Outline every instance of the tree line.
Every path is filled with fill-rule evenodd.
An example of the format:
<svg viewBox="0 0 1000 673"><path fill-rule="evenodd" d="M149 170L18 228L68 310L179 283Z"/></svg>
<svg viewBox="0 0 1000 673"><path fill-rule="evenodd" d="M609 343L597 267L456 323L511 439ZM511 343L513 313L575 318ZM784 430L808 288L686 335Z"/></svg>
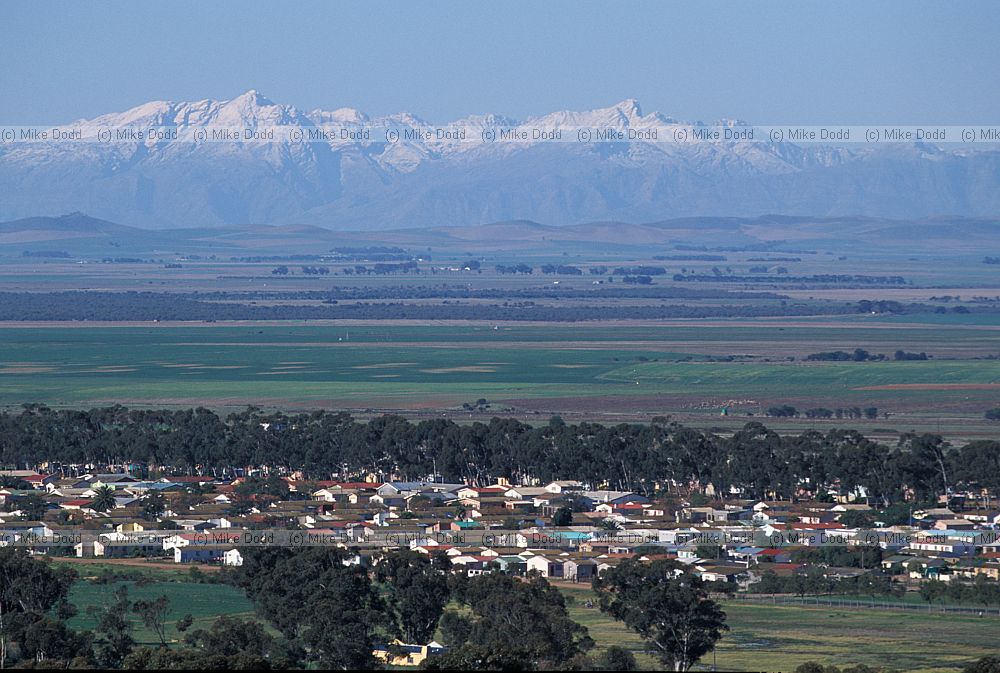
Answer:
<svg viewBox="0 0 1000 673"><path fill-rule="evenodd" d="M811 361L852 361L856 362L873 361L885 361L889 359L885 354L877 353L872 353L864 349L857 348L852 352L839 350L814 353L807 356L804 360ZM892 359L898 361L925 361L931 358L926 352L909 352L899 349L894 352Z"/></svg>
<svg viewBox="0 0 1000 673"><path fill-rule="evenodd" d="M800 410L793 406L785 404L769 407L766 411L767 416L775 418L792 418L802 416L812 419L829 419L833 418L842 419L866 419L873 420L878 418L879 411L877 407L853 407L830 409L822 407Z"/></svg>
<svg viewBox="0 0 1000 673"><path fill-rule="evenodd" d="M268 413L253 408L223 416L203 408L174 411L131 409L118 406L88 410L56 410L34 404L20 411L0 413L0 463L22 469L41 465L117 465L133 462L181 474L230 474L257 465L280 471L302 470L311 478L354 477L371 473L381 478L421 479L437 471L444 479L484 485L504 477L515 483L569 479L647 494L704 489L710 483L718 494L735 488L747 498L821 496L832 490L847 494L861 486L873 504L889 505L910 498L928 500L961 486L1000 489L1000 441L979 439L956 449L939 435L906 433L890 444L874 441L853 430L808 431L797 435L781 435L754 421L727 437L661 420L648 424L566 423L557 417L537 427L507 417L461 425L443 418L414 422L387 414L362 423L345 413L318 411L300 414Z"/></svg>
<svg viewBox="0 0 1000 673"><path fill-rule="evenodd" d="M257 305L241 302L212 302L209 295L138 292L67 291L43 293L0 292L0 321L201 321L252 320L318 320L363 319L551 321L564 322L600 320L788 316L847 314L859 312L853 303L806 301L793 303L782 301L765 301L750 303L690 305L677 304L633 305L618 303L589 303L570 306L558 306L510 302L462 304L450 303L365 302L342 304L330 294L321 305L301 305L285 304Z"/></svg>
<svg viewBox="0 0 1000 673"><path fill-rule="evenodd" d="M686 274L680 273L673 276L673 281L712 282L751 283L774 283L779 282L784 284L793 283L819 284L854 285L886 285L895 286L908 284L903 276L878 276L855 274L820 274L797 276L788 275L772 276L705 274Z"/></svg>

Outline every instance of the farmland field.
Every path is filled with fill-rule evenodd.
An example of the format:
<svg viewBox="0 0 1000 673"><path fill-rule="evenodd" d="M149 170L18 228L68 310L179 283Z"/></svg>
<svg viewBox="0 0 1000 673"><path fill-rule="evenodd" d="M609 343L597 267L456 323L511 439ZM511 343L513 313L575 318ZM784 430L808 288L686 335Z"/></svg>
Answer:
<svg viewBox="0 0 1000 673"><path fill-rule="evenodd" d="M863 609L843 609L755 605L728 602L724 604L730 630L719 644L716 654L718 670L791 670L807 660L844 667L855 664L926 673L954 670L968 662L994 652L987 644L1000 638L1000 618L933 614L889 612ZM636 634L593 607L586 607L586 599L594 597L588 586L570 587L563 585L560 589L575 599L569 609L573 619L587 626L598 650L614 644L638 651L643 644ZM698 670L711 670L712 658L710 654L699 663ZM644 667L651 668L656 664L652 658L640 655L638 659Z"/></svg>
<svg viewBox="0 0 1000 673"><path fill-rule="evenodd" d="M462 404L485 398L491 404L476 413L526 415L555 413L603 418L647 418L660 413L719 422L723 406L734 420L764 413L769 406L790 404L801 408L878 407L878 424L901 423L907 428L926 422L978 422L1000 397L1000 360L986 358L1000 354L1000 327L992 324L931 324L850 318L836 319L579 324L402 323L212 324L9 326L0 327L0 404L14 406L33 401L56 406L120 404L234 408L250 405L291 409L342 408L357 412L462 413ZM927 361L803 362L808 353L856 348L890 355L897 349L930 353Z"/></svg>
<svg viewBox="0 0 1000 673"><path fill-rule="evenodd" d="M729 603L724 606L732 630L718 648L719 670L789 670L806 661L818 661L843 667L858 663L914 672L951 671L977 658L995 653L989 643L1000 637L1000 619L966 616L820 608L738 605Z"/></svg>
<svg viewBox="0 0 1000 673"><path fill-rule="evenodd" d="M168 640L177 640L182 636L175 628L176 622L189 613L193 618L192 629L207 629L219 615L246 617L253 616L253 607L242 591L225 584L198 583L185 581L164 581L140 586L134 582L118 582L103 584L87 581L77 581L72 588L69 599L77 609L77 614L68 621L72 628L83 630L94 630L98 618L90 608L100 609L114 600L113 591L123 585L127 587L129 600L153 600L164 594L170 599L170 605L166 618L166 636ZM158 644L155 634L146 627L135 614L130 616L135 629L134 636L140 644L153 645Z"/></svg>

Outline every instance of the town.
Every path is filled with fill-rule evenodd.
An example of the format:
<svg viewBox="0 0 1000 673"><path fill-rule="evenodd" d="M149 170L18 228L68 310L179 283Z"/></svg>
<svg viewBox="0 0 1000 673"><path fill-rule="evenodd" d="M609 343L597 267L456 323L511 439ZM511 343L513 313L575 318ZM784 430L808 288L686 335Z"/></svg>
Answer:
<svg viewBox="0 0 1000 673"><path fill-rule="evenodd" d="M354 550L356 563L365 564L375 552L403 548L426 554L445 552L455 572L473 575L497 571L585 582L628 557L677 559L706 581L727 583L733 591L753 591L767 573L786 578L819 574L827 580L856 580L865 576L888 577L899 592L931 581L958 583L1000 579L1000 506L982 507L993 497L981 491L942 495L935 507L908 511L903 524L879 519L881 513L858 498L833 497L820 500L750 500L733 497L708 500L700 493L674 507L631 491L597 490L575 479L528 485L499 482L483 487L439 481L310 481L299 475L226 479L183 475L144 480L125 472L62 477L30 470L1 470L0 480L13 486L0 490L2 539L5 545L36 546L40 553L66 552L66 540L80 540L71 547L75 557L164 559L179 563L242 564L242 547L327 544ZM994 608L1000 610L1000 591L995 592ZM308 531L309 537L289 535L295 530Z"/></svg>
<svg viewBox="0 0 1000 673"><path fill-rule="evenodd" d="M351 0L253 12L243 2L107 3L60 3L41 22L24 0L1 21L0 200L0 669L164 670L769 671L784 673L1000 673L1000 88L983 86L983 74L1000 70L998 12L982 0L899 9L886 3L758 3L747 13L719 3L649 2L444 3L412 11Z"/></svg>
<svg viewBox="0 0 1000 673"><path fill-rule="evenodd" d="M708 604L713 596L755 603L821 600L904 605L907 594L957 612L1000 615L1000 508L993 490L973 484L938 494L933 500L874 507L863 485L802 486L790 498L751 498L737 485L718 493L712 483L656 483L648 494L572 479L496 479L484 485L446 480L438 473L419 480L402 480L399 475L357 472L352 479L316 479L302 471L261 466L236 470L238 475L193 474L131 460L121 464L39 464L33 469L0 469L0 545L39 558L76 560L83 573L87 563L123 563L122 568L179 564L194 570L228 569L237 585L267 561L268 550L335 560L343 567L377 578L393 567L430 568L450 582L483 581L491 577L530 583L551 584L558 587L593 586L598 593L603 582L637 566L698 580ZM357 653L356 665L450 667L469 664L468 644L455 651L434 639L433 627L419 638L396 639ZM154 654L141 648L104 663L161 667L184 654ZM465 590L441 583L437 627L451 639L444 605ZM609 648L602 657L625 657L614 666L635 667L633 654ZM674 651L664 662L688 670L701 654L677 659ZM552 666L557 659L515 659L524 652L507 654L524 666ZM582 655L589 641L574 637L574 646L559 656ZM291 427L263 422L264 433L281 434ZM722 635L724 614L708 647ZM978 448L997 453L997 444ZM257 664L279 665L269 658Z"/></svg>

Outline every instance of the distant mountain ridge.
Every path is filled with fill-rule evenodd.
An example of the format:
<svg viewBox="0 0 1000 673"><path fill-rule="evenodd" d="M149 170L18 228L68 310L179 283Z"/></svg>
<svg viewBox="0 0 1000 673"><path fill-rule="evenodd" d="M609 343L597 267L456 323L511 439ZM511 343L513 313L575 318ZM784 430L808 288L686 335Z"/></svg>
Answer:
<svg viewBox="0 0 1000 673"><path fill-rule="evenodd" d="M396 246L416 255L473 254L490 256L559 255L568 251L589 256L622 253L645 257L660 254L738 249L783 252L814 250L855 254L859 248L936 256L961 256L978 261L985 254L1000 249L1000 219L978 218L929 218L914 220L852 217L828 218L768 215L755 218L690 217L645 223L607 221L558 226L523 220L464 226L409 228L375 231L338 231L310 225L222 225L155 230L117 224L78 213L56 217L34 217L0 223L0 256L19 256L24 253L61 252L80 257L161 256L194 254L219 257L300 254L323 255L342 247Z"/></svg>
<svg viewBox="0 0 1000 673"><path fill-rule="evenodd" d="M353 231L484 224L497 221L530 220L562 225L599 221L645 222L684 217L713 216L754 217L768 213L817 216L864 216L905 219L944 215L988 218L1000 213L1000 150L944 149L923 143L876 147L851 147L733 142L688 144L608 143L443 144L432 141L241 144L197 144L175 141L149 141L124 144L0 145L0 220L83 211L99 218L147 228L296 223ZM94 125L209 126L290 126L304 129L330 123L365 123L421 128L428 123L408 113L373 118L352 108L303 112L293 106L277 104L253 90L229 101L153 102L90 120ZM629 99L609 107L582 112L562 111L522 122L497 115L471 116L449 124L476 128L499 124L550 127L560 125L629 128L677 121L659 113L644 114L638 101Z"/></svg>

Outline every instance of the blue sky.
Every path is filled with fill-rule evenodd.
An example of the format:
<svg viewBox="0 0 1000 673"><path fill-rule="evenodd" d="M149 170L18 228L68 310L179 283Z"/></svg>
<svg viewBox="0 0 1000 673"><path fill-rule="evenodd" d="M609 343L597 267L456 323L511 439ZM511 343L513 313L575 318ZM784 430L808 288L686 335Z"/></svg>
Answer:
<svg viewBox="0 0 1000 673"><path fill-rule="evenodd" d="M127 108L149 100L229 98L253 87L276 101L306 109L350 106L375 114L407 110L436 123L473 113L496 112L520 118L562 109L590 109L637 97L646 112L655 110L691 121L735 117L758 123L996 123L1000 106L1000 13L995 2L802 2L592 3L578 2L420 2L315 2L268 4L256 2L84 3L4 2L0 22L0 123L54 124Z"/></svg>

